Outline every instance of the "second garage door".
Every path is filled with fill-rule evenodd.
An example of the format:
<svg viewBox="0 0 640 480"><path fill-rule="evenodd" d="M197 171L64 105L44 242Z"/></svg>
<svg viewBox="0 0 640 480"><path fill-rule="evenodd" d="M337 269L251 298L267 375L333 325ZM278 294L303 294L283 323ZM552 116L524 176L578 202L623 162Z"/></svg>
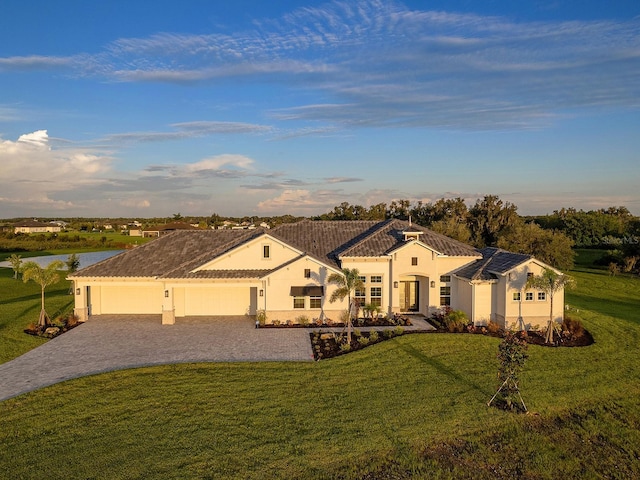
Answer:
<svg viewBox="0 0 640 480"><path fill-rule="evenodd" d="M205 316L236 315L255 314L255 306L257 301L256 294L256 288L250 287L220 287L193 287L185 288L184 295L184 311L186 316Z"/></svg>

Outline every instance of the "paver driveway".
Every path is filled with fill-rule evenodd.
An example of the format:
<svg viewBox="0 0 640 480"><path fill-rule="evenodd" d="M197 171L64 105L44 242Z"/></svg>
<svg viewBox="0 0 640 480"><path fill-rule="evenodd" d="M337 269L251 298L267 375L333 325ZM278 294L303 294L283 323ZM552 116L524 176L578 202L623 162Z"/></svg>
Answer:
<svg viewBox="0 0 640 480"><path fill-rule="evenodd" d="M161 325L160 316L131 316L127 317L99 316L15 359L0 365L0 401L9 398L69 379L115 370L144 366L175 363L225 361L313 361L308 329L255 329L252 321L246 317L185 319L173 325Z"/></svg>

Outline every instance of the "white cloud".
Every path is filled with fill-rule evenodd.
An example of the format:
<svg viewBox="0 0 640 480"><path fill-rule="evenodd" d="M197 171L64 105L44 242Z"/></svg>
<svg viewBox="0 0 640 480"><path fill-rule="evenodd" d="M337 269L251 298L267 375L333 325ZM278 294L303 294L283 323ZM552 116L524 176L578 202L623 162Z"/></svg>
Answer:
<svg viewBox="0 0 640 480"><path fill-rule="evenodd" d="M219 170L224 166L229 166L241 169L248 169L252 168L254 161L250 158L242 155L228 154L222 154L199 161L195 163L185 165L182 170L188 174Z"/></svg>
<svg viewBox="0 0 640 480"><path fill-rule="evenodd" d="M70 202L53 198L56 193L73 190L79 186L94 185L100 182L100 175L107 173L110 169L111 158L82 147L53 148L46 130L41 130L22 135L16 141L0 140L0 189L3 193L0 208L6 212L18 206L24 208L28 205L34 208L63 209L72 206Z"/></svg>

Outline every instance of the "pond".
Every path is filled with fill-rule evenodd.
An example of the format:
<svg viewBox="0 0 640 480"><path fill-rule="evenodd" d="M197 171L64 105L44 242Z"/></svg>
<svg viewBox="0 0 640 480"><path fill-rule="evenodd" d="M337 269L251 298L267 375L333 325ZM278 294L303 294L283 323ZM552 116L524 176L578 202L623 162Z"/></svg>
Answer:
<svg viewBox="0 0 640 480"><path fill-rule="evenodd" d="M84 268L116 255L124 251L125 250L108 250L110 251L105 251L81 253L75 254L79 257L80 264L79 268ZM64 254L62 255L53 255L24 258L26 257L21 258L23 262L32 261L43 267L49 265L52 261L59 260L66 262L70 254ZM11 264L7 261L0 262L0 267L4 267L11 268ZM66 269L66 264L64 268Z"/></svg>

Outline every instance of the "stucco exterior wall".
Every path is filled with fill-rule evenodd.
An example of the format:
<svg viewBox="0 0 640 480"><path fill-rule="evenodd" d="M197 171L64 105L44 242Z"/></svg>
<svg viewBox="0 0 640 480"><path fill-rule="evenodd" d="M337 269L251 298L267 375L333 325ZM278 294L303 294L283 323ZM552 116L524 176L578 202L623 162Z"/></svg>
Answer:
<svg viewBox="0 0 640 480"><path fill-rule="evenodd" d="M301 255L300 253L268 236L264 236L254 240L231 251L219 258L199 268L199 270L204 270L217 269L221 270L264 269L273 269ZM264 246L269 246L269 258L264 258Z"/></svg>
<svg viewBox="0 0 640 480"><path fill-rule="evenodd" d="M258 298L258 310L266 310L268 321L279 320L282 324L301 315L305 315L311 320L328 316L337 320L336 312L347 309L347 300L330 303L329 298L338 286L328 283L328 277L337 270L330 269L309 257L303 257L277 270L265 278L260 288L264 294ZM307 287L310 286L324 286L324 294L321 300L321 308L311 308L309 295L304 297L305 304L304 308L294 308L294 298L291 294L291 287ZM305 277L305 270L309 270L309 277Z"/></svg>

